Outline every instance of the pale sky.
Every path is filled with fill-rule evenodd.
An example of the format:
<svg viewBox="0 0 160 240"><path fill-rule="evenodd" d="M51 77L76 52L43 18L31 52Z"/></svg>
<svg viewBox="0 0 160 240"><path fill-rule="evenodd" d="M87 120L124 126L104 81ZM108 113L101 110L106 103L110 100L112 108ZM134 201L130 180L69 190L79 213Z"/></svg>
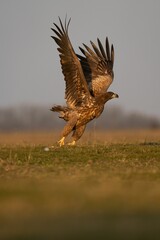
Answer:
<svg viewBox="0 0 160 240"><path fill-rule="evenodd" d="M120 106L127 111L136 111L150 115L154 115L160 117L160 24L160 0L57 0L0 0L0 107L11 106L24 104L37 105L46 105L49 109L52 104L59 104L64 103L64 82L58 55L56 43L51 38L52 32L49 28L53 27L53 22L58 23L58 15L64 20L66 15L72 19L69 28L69 35L75 51L80 53L77 46L82 46L82 42L88 45L91 39L95 43L98 36L104 44L105 37L108 36L110 43L113 43L115 50L114 81L109 90L113 91L119 94L120 98L109 102L111 106Z"/></svg>

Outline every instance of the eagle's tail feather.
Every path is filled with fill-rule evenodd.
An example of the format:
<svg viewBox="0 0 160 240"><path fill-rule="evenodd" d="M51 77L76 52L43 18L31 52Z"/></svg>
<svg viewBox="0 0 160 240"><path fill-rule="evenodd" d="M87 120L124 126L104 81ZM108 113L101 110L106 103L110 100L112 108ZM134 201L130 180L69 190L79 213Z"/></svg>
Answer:
<svg viewBox="0 0 160 240"><path fill-rule="evenodd" d="M64 119L66 111L67 113L69 109L68 108L68 107L58 105L54 105L56 106L53 106L50 110L54 112L59 112L60 113L59 118L63 118Z"/></svg>
<svg viewBox="0 0 160 240"><path fill-rule="evenodd" d="M54 105L56 106L53 106L50 110L54 112L59 112L64 111L64 108L66 108L59 105Z"/></svg>

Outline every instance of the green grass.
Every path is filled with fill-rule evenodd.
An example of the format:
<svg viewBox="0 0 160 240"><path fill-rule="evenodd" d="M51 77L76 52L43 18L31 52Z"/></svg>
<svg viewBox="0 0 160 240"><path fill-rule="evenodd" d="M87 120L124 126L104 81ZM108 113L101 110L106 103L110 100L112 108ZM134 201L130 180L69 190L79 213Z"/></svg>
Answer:
<svg viewBox="0 0 160 240"><path fill-rule="evenodd" d="M160 142L145 142L137 144L82 145L75 147L68 147L56 148L47 152L44 151L44 146L5 146L1 145L0 150L0 239L110 239L159 239L160 233Z"/></svg>

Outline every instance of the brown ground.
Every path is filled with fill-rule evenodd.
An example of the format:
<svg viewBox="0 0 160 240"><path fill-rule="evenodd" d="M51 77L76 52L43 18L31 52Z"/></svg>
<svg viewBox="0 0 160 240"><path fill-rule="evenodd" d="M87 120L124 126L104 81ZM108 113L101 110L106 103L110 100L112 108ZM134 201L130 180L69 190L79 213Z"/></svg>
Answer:
<svg viewBox="0 0 160 240"><path fill-rule="evenodd" d="M94 130L96 131L86 131L85 133L79 141L78 144L86 144L106 143L104 144L111 143L130 143L151 142L155 142L160 141L160 130L119 130L111 131L105 130L104 132L102 131L98 131ZM60 132L14 132L12 133L0 133L0 144L3 145L40 145L51 145L55 143L60 137ZM66 139L67 141L70 139Z"/></svg>

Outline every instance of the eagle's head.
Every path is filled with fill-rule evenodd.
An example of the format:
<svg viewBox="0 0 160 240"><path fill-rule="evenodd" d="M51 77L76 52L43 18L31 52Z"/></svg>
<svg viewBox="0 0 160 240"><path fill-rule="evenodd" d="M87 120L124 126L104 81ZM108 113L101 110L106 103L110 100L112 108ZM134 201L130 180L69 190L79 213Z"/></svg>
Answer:
<svg viewBox="0 0 160 240"><path fill-rule="evenodd" d="M119 98L119 95L113 92L107 92L104 94L104 98L103 98L105 103L111 99L115 98Z"/></svg>
<svg viewBox="0 0 160 240"><path fill-rule="evenodd" d="M102 94L99 94L96 98L96 102L102 104L104 104L111 99L115 98L119 98L118 94L111 92L106 92Z"/></svg>

